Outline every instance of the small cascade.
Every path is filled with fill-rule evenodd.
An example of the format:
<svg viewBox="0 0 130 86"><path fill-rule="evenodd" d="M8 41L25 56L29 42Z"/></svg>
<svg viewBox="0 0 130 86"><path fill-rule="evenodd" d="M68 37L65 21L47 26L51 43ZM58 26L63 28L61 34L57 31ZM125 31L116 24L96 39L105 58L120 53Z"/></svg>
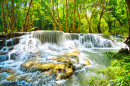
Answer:
<svg viewBox="0 0 130 86"><path fill-rule="evenodd" d="M0 80L2 80L2 84L0 81L1 86L6 83L9 85L14 82L17 82L12 85L18 86L19 85L25 86L23 85L34 86L63 86L61 85L57 85L57 82L64 80L65 86L67 86L80 85L79 78L78 77L88 78L87 76L85 77L84 73L82 72L81 73L82 76L76 76L77 79L75 79L75 73L76 74L81 71L84 71L89 74L90 74L86 68L90 69L90 73L92 68L94 70L97 72L97 69L100 69L100 67L104 68L104 64L103 61L106 58L100 54L104 52L105 48L112 48L116 48L115 47L112 41L104 38L97 34L85 34L69 33L65 33L61 31L34 31L30 34L24 35L20 37L17 38L17 37L6 40L4 47L1 49L0 56L0 60L1 76L3 76L5 72L7 74L4 79L0 77ZM71 84L70 77L72 78L73 85ZM69 83L65 83L67 79ZM13 47L10 50L9 47ZM99 48L99 51L95 50ZM101 48L104 48L102 52ZM102 65L100 64L101 62L103 65ZM86 84L83 86L87 86Z"/></svg>
<svg viewBox="0 0 130 86"><path fill-rule="evenodd" d="M32 31L32 36L35 38L39 39L41 42L42 43L55 43L61 45L62 45L65 39L64 38L64 33L61 31L34 31L33 33Z"/></svg>
<svg viewBox="0 0 130 86"><path fill-rule="evenodd" d="M79 34L75 33L70 33L71 39L72 40L78 40L79 38Z"/></svg>
<svg viewBox="0 0 130 86"><path fill-rule="evenodd" d="M85 34L69 33L65 33L61 31L34 31L33 33L32 31L32 36L35 38L39 39L39 42L40 40L42 44L47 43L49 43L61 45L63 46L64 45L68 45L67 43L71 41L71 45L76 46L75 48L80 48L82 46L87 48L91 48L95 47L104 48L112 47L114 45L111 40L106 39L97 34Z"/></svg>
<svg viewBox="0 0 130 86"><path fill-rule="evenodd" d="M97 34L82 34L84 35L80 35L79 39L81 44L82 44L87 48L97 47L101 48L112 47L113 45L112 41L104 38L100 36Z"/></svg>

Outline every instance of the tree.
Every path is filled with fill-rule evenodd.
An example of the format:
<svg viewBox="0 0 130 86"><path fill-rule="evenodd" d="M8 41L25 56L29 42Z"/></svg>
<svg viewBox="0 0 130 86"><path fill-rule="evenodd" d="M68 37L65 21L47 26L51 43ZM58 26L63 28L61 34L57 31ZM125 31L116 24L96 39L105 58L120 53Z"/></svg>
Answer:
<svg viewBox="0 0 130 86"><path fill-rule="evenodd" d="M68 7L67 0L66 1L66 31L68 34Z"/></svg>
<svg viewBox="0 0 130 86"><path fill-rule="evenodd" d="M98 29L98 33L102 33L101 31L100 22L101 24L101 19L103 15L104 11L103 13L104 9L105 3L103 0L101 0L102 6L101 14L100 15L99 22L97 27Z"/></svg>
<svg viewBox="0 0 130 86"><path fill-rule="evenodd" d="M32 0L30 0L30 1L28 9L25 20L23 27L23 30L26 31L27 31L26 27L28 26L26 25L27 19L29 15L30 9L32 2Z"/></svg>
<svg viewBox="0 0 130 86"><path fill-rule="evenodd" d="M5 20L4 13L3 0L1 2L2 11L2 15L3 25L3 30L5 33Z"/></svg>
<svg viewBox="0 0 130 86"><path fill-rule="evenodd" d="M75 18L76 6L76 0L74 0L74 11L73 24L73 28L72 33L75 33Z"/></svg>
<svg viewBox="0 0 130 86"><path fill-rule="evenodd" d="M53 9L52 7L53 16L54 26L54 30L56 30L56 23L55 18L54 7L54 0L52 0L52 5Z"/></svg>
<svg viewBox="0 0 130 86"><path fill-rule="evenodd" d="M62 31L62 28L61 23L59 17L58 5L58 0L57 1L57 10L58 22L58 26L60 31Z"/></svg>
<svg viewBox="0 0 130 86"><path fill-rule="evenodd" d="M79 9L79 3L78 5L79 1L80 0L78 0L77 5L77 9L79 21L78 26L78 31L76 32L80 33L80 24L81 22L80 17L80 13L78 7ZM80 7L81 9L81 5L80 3Z"/></svg>
<svg viewBox="0 0 130 86"><path fill-rule="evenodd" d="M12 0L12 13L11 26L11 37L13 37L14 24L14 0Z"/></svg>
<svg viewBox="0 0 130 86"><path fill-rule="evenodd" d="M125 1L127 4L129 11L129 17L130 15L130 0L125 0ZM129 29L129 38L130 36L130 23L129 18L128 16L128 21ZM128 15L128 13L126 14Z"/></svg>
<svg viewBox="0 0 130 86"><path fill-rule="evenodd" d="M10 28L9 23L9 19L8 14L9 16L8 8L8 4L7 0L5 0L6 10L6 14L7 26L8 31Z"/></svg>

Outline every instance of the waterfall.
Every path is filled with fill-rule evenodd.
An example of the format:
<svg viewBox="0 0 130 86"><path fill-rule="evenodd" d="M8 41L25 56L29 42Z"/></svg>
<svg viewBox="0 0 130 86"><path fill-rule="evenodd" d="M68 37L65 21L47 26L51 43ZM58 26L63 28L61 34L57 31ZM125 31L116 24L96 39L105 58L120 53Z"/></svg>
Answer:
<svg viewBox="0 0 130 86"><path fill-rule="evenodd" d="M35 38L39 39L41 42L42 43L55 43L61 45L63 44L64 40L64 33L61 31L34 31L33 33L32 31L32 36Z"/></svg>
<svg viewBox="0 0 130 86"><path fill-rule="evenodd" d="M41 42L41 43L45 44L43 43L49 43L61 45L64 46L62 45L67 45L68 41L67 43L68 39L69 41L73 41L73 45L77 43L80 43L77 45L83 46L87 48L97 47L102 48L108 47L112 47L113 45L112 41L104 38L97 34L85 34L69 33L65 33L61 31L34 31L33 33L32 31L32 36L35 38L39 39Z"/></svg>
<svg viewBox="0 0 130 86"><path fill-rule="evenodd" d="M101 62L107 62L109 61L104 61L105 57L100 54L104 52L105 48L109 48L112 49L116 47L112 41L108 39L106 39L102 37L98 34L90 34L70 33L65 33L61 31L43 31L38 30L40 31L34 31L28 34L24 35L20 37L11 38L11 39L5 41L5 46L1 49L0 54L0 68L1 76L5 76L5 78L4 79L0 77L0 80L2 80L2 84L0 81L0 85L3 86L3 84L10 85L12 84L10 83L16 82L14 86L25 85L30 86L34 85L43 86L43 85L48 86L63 86L61 85L55 85L60 81L64 80L66 84L65 86L71 86L80 85L78 81L79 78L76 76L77 79L74 79L76 72L84 71L89 75L92 69L96 71L101 68L104 68L104 64ZM75 84L71 85L71 80L68 85L66 82L67 78L69 82L69 77L72 77L72 81L76 83ZM81 72L82 76L79 75L79 77L86 78L84 79L91 77L84 77L84 72ZM85 68L91 69L90 70L90 72L86 71L86 69ZM86 84L83 86L87 86ZM103 65L100 64L102 63Z"/></svg>

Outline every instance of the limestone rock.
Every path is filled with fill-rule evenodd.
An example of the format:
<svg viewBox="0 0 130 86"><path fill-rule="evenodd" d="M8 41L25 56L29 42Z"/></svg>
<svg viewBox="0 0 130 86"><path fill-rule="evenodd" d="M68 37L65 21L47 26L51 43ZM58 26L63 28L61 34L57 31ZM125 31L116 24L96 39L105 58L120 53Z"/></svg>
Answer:
<svg viewBox="0 0 130 86"><path fill-rule="evenodd" d="M54 68L54 63L43 63L31 61L27 61L29 62L26 62L22 64L21 63L21 67L28 69L28 70L33 69L42 71L46 71L52 69L50 68Z"/></svg>
<svg viewBox="0 0 130 86"><path fill-rule="evenodd" d="M0 51L0 55L4 55L9 53L5 51Z"/></svg>
<svg viewBox="0 0 130 86"><path fill-rule="evenodd" d="M127 48L123 48L119 50L118 53L123 53L121 54L125 53L129 54L129 52Z"/></svg>
<svg viewBox="0 0 130 86"><path fill-rule="evenodd" d="M30 74L21 75L17 73L14 72L10 74L7 78L8 81L16 81L16 80L20 81L26 79L29 75Z"/></svg>
<svg viewBox="0 0 130 86"><path fill-rule="evenodd" d="M0 72L0 73L5 72L9 73L13 70L10 68L3 68L5 69L1 69Z"/></svg>
<svg viewBox="0 0 130 86"><path fill-rule="evenodd" d="M83 65L87 66L85 65L91 65L90 60L86 59L83 60Z"/></svg>

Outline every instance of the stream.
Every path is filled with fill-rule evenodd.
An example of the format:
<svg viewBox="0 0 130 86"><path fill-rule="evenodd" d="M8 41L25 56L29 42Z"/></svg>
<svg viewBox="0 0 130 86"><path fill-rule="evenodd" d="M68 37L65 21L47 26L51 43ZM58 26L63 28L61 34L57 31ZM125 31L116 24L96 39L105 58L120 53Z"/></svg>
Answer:
<svg viewBox="0 0 130 86"><path fill-rule="evenodd" d="M18 44L15 43L15 38L10 39L6 41L5 46L0 50L8 53L4 55L0 55L0 70L0 86L89 86L88 82L86 82L94 76L99 76L100 80L97 80L96 82L98 85L101 79L102 80L107 80L107 76L106 76L102 74L97 74L98 70L101 70L107 67L109 63L110 62L108 58L101 53L103 53L109 51L116 52L121 48L126 47L125 43L119 42L114 42L108 39L103 38L100 34L87 34L65 33L61 31L36 31L29 33L26 35L21 36L20 35ZM14 46L12 50L9 50L10 46ZM114 39L119 38L117 37L113 37Z"/></svg>

